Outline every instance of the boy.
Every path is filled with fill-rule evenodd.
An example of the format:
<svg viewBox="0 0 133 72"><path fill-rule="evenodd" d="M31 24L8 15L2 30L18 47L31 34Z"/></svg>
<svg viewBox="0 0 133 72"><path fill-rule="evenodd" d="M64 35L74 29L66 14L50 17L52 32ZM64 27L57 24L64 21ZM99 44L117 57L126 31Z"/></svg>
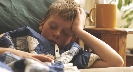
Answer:
<svg viewBox="0 0 133 72"><path fill-rule="evenodd" d="M109 46L109 45L83 30L85 22L86 16L86 15L83 9L73 0L58 0L51 5L47 12L45 16L42 20L40 24L39 29L41 31L41 35L46 39L53 45L57 44L58 48L59 46L61 56L58 54L55 54L56 58L57 61L61 61L65 63L67 63L70 61L74 63L74 65L78 66L78 68L95 67L104 67L117 66L121 66L123 65L123 61L120 55ZM31 58L40 61L52 61L53 58L49 56L45 55L38 55L38 54L42 54L37 51L41 49L39 49L32 52L37 53L39 53L37 54L33 54L17 50L12 49L0 48L0 54L4 53L4 52L8 51L23 58ZM79 47L76 43L76 46L74 41L75 41L77 37L79 38L89 47L95 52L95 54L91 54L88 52L83 51L80 46ZM68 49L67 49L70 45L72 47ZM65 58L62 56L65 56L69 58ZM61 60L64 59L63 61ZM56 51L54 52L56 53ZM58 50L57 52L59 52ZM52 55L54 55L53 53ZM91 62L92 60L92 64Z"/></svg>
<svg viewBox="0 0 133 72"><path fill-rule="evenodd" d="M67 4L59 3L58 5L58 2L52 5L46 14L46 15L42 21L39 28L41 31L41 35L48 39L49 40L54 44L54 43L58 44L59 48L62 48L68 44L69 42L74 41L76 36L79 38L88 46L98 55L102 58L96 61L95 61L91 67L100 67L117 66L121 66L123 65L123 61L121 57L107 44L91 35L91 34L83 30L85 22L86 16L86 15L83 10L83 9L79 7L79 5L75 3L75 2L71 0L67 1L70 3L69 6ZM117 63L114 63L115 62Z"/></svg>

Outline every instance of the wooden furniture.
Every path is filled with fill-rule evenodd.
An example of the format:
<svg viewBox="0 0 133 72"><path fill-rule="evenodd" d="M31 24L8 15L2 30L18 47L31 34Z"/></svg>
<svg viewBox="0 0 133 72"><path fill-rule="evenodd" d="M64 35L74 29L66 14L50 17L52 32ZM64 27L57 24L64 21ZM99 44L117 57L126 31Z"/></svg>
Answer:
<svg viewBox="0 0 133 72"><path fill-rule="evenodd" d="M121 55L124 60L124 66L126 66L126 42L127 34L133 34L133 29L121 28L112 29L110 28L87 28L83 29L85 30L98 38L102 40L108 44ZM79 41L79 44L86 50L90 49L85 45L84 45L82 41Z"/></svg>
<svg viewBox="0 0 133 72"><path fill-rule="evenodd" d="M126 54L126 65L127 67L132 66L133 66L133 54Z"/></svg>

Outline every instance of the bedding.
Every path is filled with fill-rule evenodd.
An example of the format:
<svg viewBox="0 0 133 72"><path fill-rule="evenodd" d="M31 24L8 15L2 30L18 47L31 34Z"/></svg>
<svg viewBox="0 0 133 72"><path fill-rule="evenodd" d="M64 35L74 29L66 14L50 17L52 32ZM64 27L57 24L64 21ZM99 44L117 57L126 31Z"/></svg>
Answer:
<svg viewBox="0 0 133 72"><path fill-rule="evenodd" d="M11 62L7 64L2 63L1 61L0 64L0 71L7 72L66 72L70 71L75 72L79 72L79 71L75 65L74 67L71 63L67 64L63 64L60 62L52 63L54 62L50 63L51 62L42 64L38 62L31 59L27 59L29 58L25 59L21 59ZM6 54L8 55L12 53L7 52L3 53Z"/></svg>
<svg viewBox="0 0 133 72"><path fill-rule="evenodd" d="M51 54L51 56L54 56L55 55L54 50L54 45L51 45L51 43L38 33L34 31L34 30L27 26L20 28L13 31L6 32L1 38L0 36L0 47L12 48L15 49L25 51L32 53L41 54ZM56 61L50 62L45 62L42 64L38 62L31 59L24 59L20 57L9 52L6 52L1 55L0 56L0 61L5 64L12 68L14 72L45 72L43 71L48 72L58 72L73 71L77 71L75 72L79 71L77 67L78 66L73 66L73 63L68 63L64 64L63 62L59 61L63 59L57 59ZM60 53L65 54L67 53L61 53L63 52L65 51L61 51L62 52ZM74 50L73 52L75 53Z"/></svg>
<svg viewBox="0 0 133 72"><path fill-rule="evenodd" d="M24 27L16 29L16 30L5 32L1 38L0 36L0 47L9 48L11 48L27 52L37 54L44 54L53 56L54 60L54 62L50 63L50 64L46 62L43 64L45 64L44 66L48 68L48 70L60 68L58 69L62 72L64 72L64 69L69 70L74 70L78 71L78 68L85 68L91 66L95 60L99 59L99 56L96 55L83 50L76 42L72 42L67 45L64 49L65 50L59 50L58 53L60 56L58 57L57 55L56 46L52 44L46 39L38 33L31 28L27 26L24 26ZM13 65L17 63L18 63L19 59L20 61L21 62L25 64L22 64L19 65L22 66L24 65L24 69L25 67L26 69L25 62L27 66L27 61L30 62L30 61L34 63L32 60L28 59L23 59L18 56L13 54L9 52L4 52L0 57L0 61L6 64L8 64L12 63ZM46 65L53 65L51 66L45 66ZM10 67L14 69L14 67L13 68L12 65ZM13 63L11 62L15 62ZM36 61L35 63L37 63ZM56 71L58 72L58 70ZM52 67L54 68L51 68Z"/></svg>
<svg viewBox="0 0 133 72"><path fill-rule="evenodd" d="M0 71L3 72L13 72L13 70L11 69L12 68L7 65L1 62L0 63Z"/></svg>
<svg viewBox="0 0 133 72"><path fill-rule="evenodd" d="M63 64L63 63L59 61L55 63L53 62L45 62L42 64L38 62L31 59L23 59L18 56L13 54L9 52L7 52L3 53L0 57L0 62L1 60L0 65L0 71L7 72L66 72L70 71L75 72L79 72L78 68L71 63Z"/></svg>

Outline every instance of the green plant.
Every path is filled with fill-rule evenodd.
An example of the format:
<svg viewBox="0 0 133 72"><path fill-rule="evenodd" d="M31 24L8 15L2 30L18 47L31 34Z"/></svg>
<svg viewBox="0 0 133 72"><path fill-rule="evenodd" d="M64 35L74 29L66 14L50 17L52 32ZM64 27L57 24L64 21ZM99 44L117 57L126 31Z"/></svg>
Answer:
<svg viewBox="0 0 133 72"><path fill-rule="evenodd" d="M126 28L127 28L132 24L133 18L133 7L129 5L133 4L133 0L111 0L111 5L113 3L117 3L117 7L121 12L122 10L122 14L121 19L126 20L126 22L127 24L121 26L121 27ZM128 9L123 9L126 7Z"/></svg>

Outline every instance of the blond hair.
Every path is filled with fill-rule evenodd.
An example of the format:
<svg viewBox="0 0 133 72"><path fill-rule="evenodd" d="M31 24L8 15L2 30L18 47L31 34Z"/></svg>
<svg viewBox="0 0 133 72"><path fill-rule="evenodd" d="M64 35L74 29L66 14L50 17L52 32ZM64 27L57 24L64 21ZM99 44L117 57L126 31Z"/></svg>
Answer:
<svg viewBox="0 0 133 72"><path fill-rule="evenodd" d="M49 8L47 12L46 13L45 17L43 18L46 20L52 15L57 15L64 19L64 20L72 22L75 18L76 16L77 10L76 12L77 7L80 7L80 5L73 0L58 0L53 3L52 4Z"/></svg>

